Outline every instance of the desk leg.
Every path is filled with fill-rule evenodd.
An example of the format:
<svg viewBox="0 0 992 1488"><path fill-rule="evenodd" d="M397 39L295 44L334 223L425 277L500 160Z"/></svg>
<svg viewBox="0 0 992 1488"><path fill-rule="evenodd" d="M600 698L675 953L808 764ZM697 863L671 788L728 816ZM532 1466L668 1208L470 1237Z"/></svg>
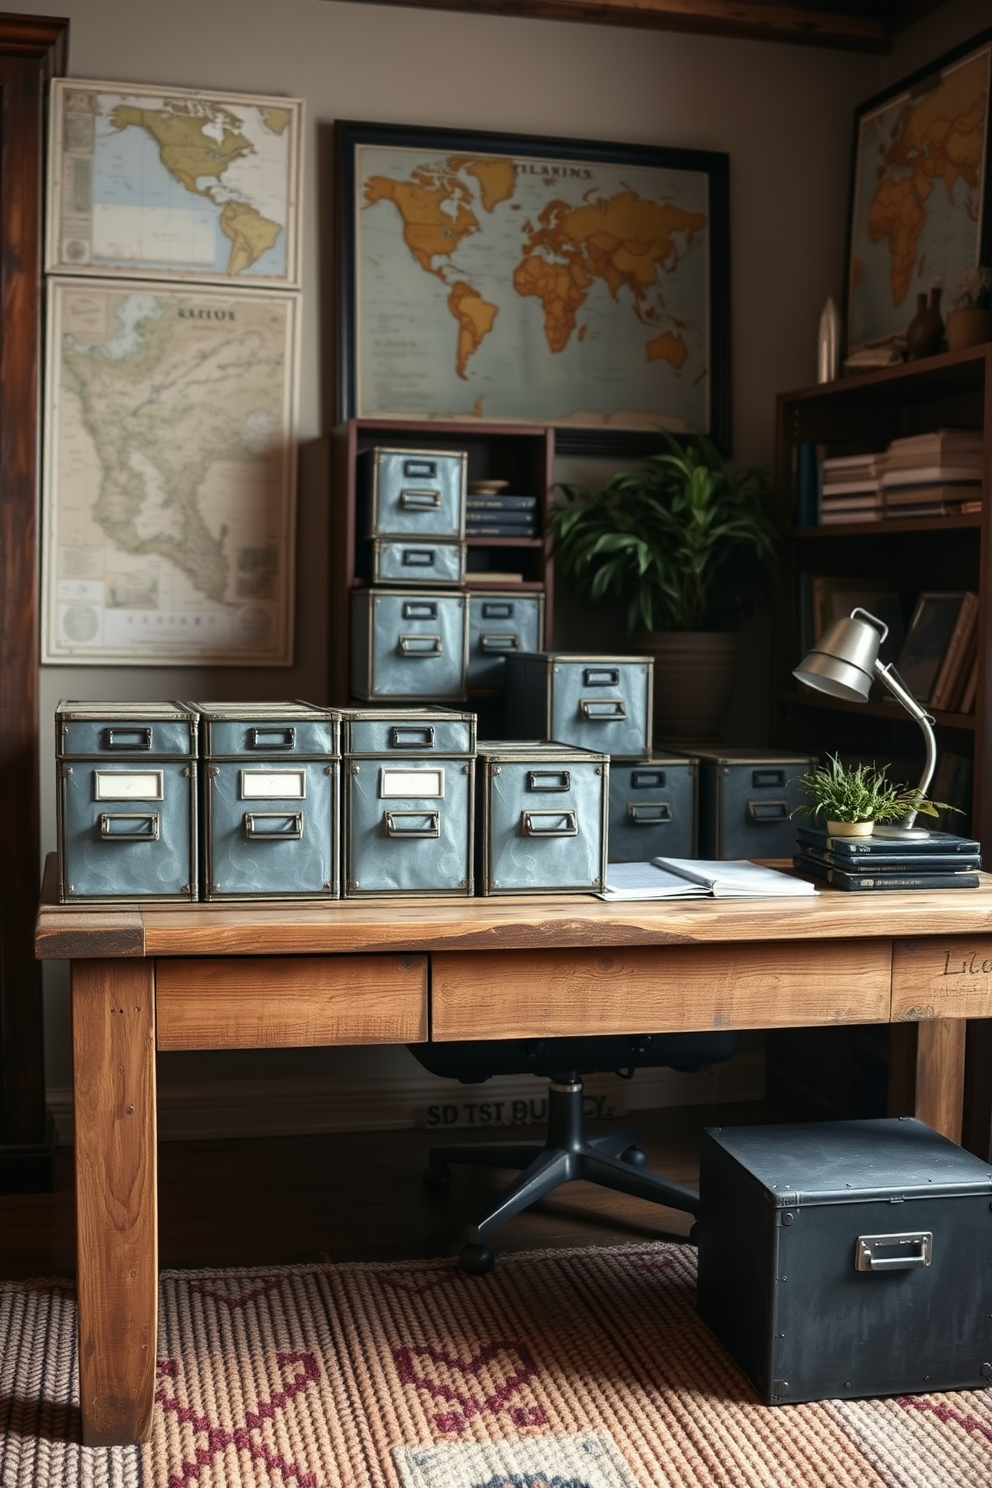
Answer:
<svg viewBox="0 0 992 1488"><path fill-rule="evenodd" d="M84 1446L124 1445L146 1439L150 1433L155 1381L157 1332L157 1215L154 1006L154 962L133 959L77 960L72 965L72 1000L80 1394Z"/></svg>
<svg viewBox="0 0 992 1488"><path fill-rule="evenodd" d="M894 1023L890 1029L889 1115L914 1115L955 1142L961 1141L963 1106L966 1030L966 1019L932 1019L916 1022Z"/></svg>

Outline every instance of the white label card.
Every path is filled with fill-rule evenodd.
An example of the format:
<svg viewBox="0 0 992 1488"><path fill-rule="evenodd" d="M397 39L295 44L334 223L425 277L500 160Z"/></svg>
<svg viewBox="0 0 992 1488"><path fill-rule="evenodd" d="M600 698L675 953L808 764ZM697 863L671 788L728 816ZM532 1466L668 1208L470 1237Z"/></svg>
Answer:
<svg viewBox="0 0 992 1488"><path fill-rule="evenodd" d="M405 798L444 798L444 769L416 771L382 769L379 775L379 795L382 799Z"/></svg>
<svg viewBox="0 0 992 1488"><path fill-rule="evenodd" d="M241 770L241 799L291 800L306 799L306 770L283 771L265 770Z"/></svg>
<svg viewBox="0 0 992 1488"><path fill-rule="evenodd" d="M94 774L95 799L99 801L111 800L120 801L152 800L159 801L163 799L163 774L162 770L136 771L107 771L97 770Z"/></svg>

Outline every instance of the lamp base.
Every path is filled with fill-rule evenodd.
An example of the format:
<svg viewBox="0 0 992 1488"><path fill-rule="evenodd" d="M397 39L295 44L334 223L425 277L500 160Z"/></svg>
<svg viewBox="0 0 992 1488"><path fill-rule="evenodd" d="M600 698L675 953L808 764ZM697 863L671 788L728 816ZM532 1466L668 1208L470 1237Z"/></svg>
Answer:
<svg viewBox="0 0 992 1488"><path fill-rule="evenodd" d="M928 828L915 826L911 827L897 824L890 824L880 825L876 824L873 829L872 837L905 841L920 841L928 839L931 834Z"/></svg>

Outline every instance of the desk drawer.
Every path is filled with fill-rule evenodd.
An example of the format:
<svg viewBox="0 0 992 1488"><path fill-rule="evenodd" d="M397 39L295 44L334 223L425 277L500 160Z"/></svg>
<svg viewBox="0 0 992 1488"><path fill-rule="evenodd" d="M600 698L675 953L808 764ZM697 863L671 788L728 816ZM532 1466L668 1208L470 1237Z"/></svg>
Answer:
<svg viewBox="0 0 992 1488"><path fill-rule="evenodd" d="M157 959L156 964L157 1047L162 1050L309 1047L333 1045L421 1042L427 1038L427 956L401 954L282 958L248 957L233 959Z"/></svg>
<svg viewBox="0 0 992 1488"><path fill-rule="evenodd" d="M443 1041L488 1038L528 1038L640 1032L673 1032L881 1022L888 1020L891 968L888 940L824 941L818 962L811 965L809 943L733 943L685 946L574 948L493 952L435 952L432 956L431 1040Z"/></svg>

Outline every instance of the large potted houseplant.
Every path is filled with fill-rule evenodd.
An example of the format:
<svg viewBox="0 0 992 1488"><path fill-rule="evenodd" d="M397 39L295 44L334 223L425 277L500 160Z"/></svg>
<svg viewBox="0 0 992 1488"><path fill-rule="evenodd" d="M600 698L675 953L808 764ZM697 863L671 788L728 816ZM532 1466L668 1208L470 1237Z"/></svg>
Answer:
<svg viewBox="0 0 992 1488"><path fill-rule="evenodd" d="M660 738L700 742L717 738L729 703L737 658L737 627L772 571L777 546L768 475L760 469L732 469L708 438L698 435L681 440L662 432L662 447L638 469L616 473L601 491L563 484L562 497L549 516L557 561L564 576L593 604L620 603L634 646L655 659L655 723Z"/></svg>

